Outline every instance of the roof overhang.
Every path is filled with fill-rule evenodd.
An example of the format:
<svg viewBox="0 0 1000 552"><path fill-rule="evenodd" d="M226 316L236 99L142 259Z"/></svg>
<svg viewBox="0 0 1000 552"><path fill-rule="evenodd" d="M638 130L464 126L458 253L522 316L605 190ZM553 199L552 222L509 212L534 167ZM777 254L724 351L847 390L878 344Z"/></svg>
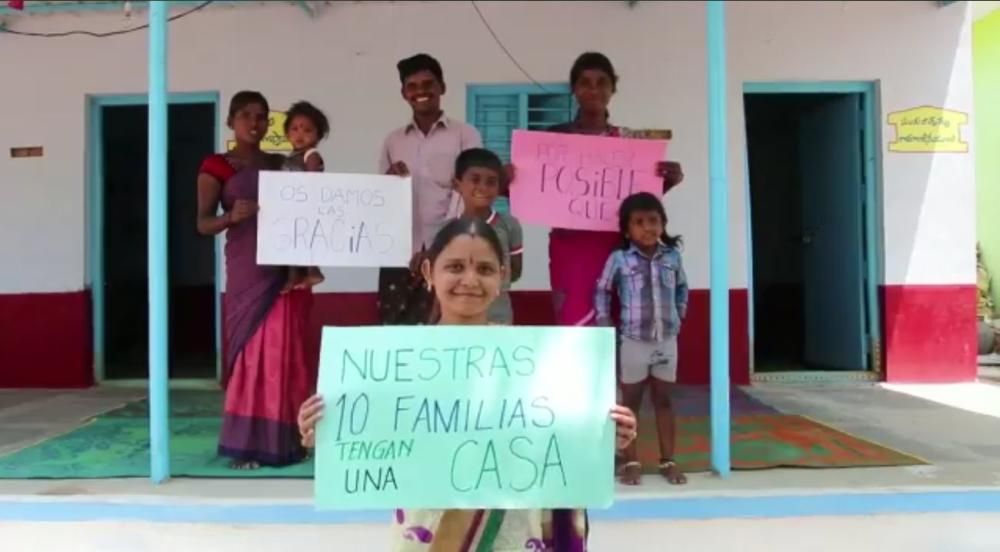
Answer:
<svg viewBox="0 0 1000 552"><path fill-rule="evenodd" d="M64 13L106 12L114 11L131 13L148 10L149 1L121 1L93 0L91 1L25 1L22 8L11 7L13 3L4 1L0 8L0 16L9 15L34 15ZM240 6L266 4L272 4L276 2L256 2L245 0L215 0L208 2L213 6ZM206 0L171 0L171 7L192 7L205 4ZM305 0L283 2L298 7L311 17L315 15L315 9Z"/></svg>

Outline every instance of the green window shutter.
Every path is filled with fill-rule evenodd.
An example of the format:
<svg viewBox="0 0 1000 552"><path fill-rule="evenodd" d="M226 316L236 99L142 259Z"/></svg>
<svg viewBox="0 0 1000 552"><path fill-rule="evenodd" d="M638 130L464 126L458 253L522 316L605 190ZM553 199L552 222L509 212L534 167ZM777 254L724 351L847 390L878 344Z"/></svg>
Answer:
<svg viewBox="0 0 1000 552"><path fill-rule="evenodd" d="M478 129L482 137L485 148L489 149L502 158L505 162L509 162L511 137L514 129L519 128L520 124L519 94L481 94L469 99L474 102L474 119L470 123Z"/></svg>
<svg viewBox="0 0 1000 552"><path fill-rule="evenodd" d="M541 130L554 125L569 122L573 117L577 108L575 100L566 84L544 84L544 90L533 84L519 85L469 85L467 92L467 122L477 128L482 136L484 147L496 153L504 163L510 162L512 132L517 129ZM508 202L506 197L499 197L494 207L499 212L508 212Z"/></svg>
<svg viewBox="0 0 1000 552"><path fill-rule="evenodd" d="M528 96L527 129L532 130L542 130L553 125L565 123L571 121L574 115L575 107L575 100L570 93L557 94L537 93Z"/></svg>

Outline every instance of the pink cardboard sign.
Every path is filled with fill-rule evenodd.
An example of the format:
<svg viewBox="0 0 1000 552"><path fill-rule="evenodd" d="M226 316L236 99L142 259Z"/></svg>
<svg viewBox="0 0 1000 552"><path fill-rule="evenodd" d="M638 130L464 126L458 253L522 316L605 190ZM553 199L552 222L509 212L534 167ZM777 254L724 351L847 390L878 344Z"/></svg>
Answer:
<svg viewBox="0 0 1000 552"><path fill-rule="evenodd" d="M618 231L618 207L627 196L643 191L650 192L660 197L664 180L656 174L656 164L665 159L667 146L666 140L646 140L515 130L512 139L512 161L515 167L515 179L510 188L511 211L521 222L560 228L603 231Z"/></svg>

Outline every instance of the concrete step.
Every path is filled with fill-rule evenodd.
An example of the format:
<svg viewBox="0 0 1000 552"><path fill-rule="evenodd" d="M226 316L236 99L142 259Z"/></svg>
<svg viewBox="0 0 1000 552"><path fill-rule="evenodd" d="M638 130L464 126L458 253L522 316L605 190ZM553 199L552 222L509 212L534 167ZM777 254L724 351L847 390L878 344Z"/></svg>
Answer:
<svg viewBox="0 0 1000 552"><path fill-rule="evenodd" d="M1000 514L912 514L902 515L760 519L739 519L619 522L595 522L588 548L597 552L628 550L650 552L683 550L705 552L724 551L765 552L989 552L1000 550ZM157 523L104 521L100 522L0 522L4 552L150 552L201 551L221 552L356 551L389 551L388 526L367 524L322 525Z"/></svg>

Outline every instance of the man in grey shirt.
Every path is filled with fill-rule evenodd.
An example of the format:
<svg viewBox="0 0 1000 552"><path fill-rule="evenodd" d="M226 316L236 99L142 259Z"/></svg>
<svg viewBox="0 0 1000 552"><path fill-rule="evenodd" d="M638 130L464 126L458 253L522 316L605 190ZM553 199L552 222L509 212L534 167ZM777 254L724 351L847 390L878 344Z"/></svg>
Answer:
<svg viewBox="0 0 1000 552"><path fill-rule="evenodd" d="M447 220L460 214L458 210L459 202L452 185L455 160L463 150L482 146L481 136L474 127L446 116L440 106L441 97L446 90L441 67L437 60L426 54L418 54L397 63L401 86L401 95L412 108L412 119L406 125L391 132L385 140L379 160L380 172L411 177L413 189L413 249L414 259L431 244L437 232ZM381 322L388 325L426 323L433 300L416 273L416 260L410 268L384 267L379 272L379 310Z"/></svg>

